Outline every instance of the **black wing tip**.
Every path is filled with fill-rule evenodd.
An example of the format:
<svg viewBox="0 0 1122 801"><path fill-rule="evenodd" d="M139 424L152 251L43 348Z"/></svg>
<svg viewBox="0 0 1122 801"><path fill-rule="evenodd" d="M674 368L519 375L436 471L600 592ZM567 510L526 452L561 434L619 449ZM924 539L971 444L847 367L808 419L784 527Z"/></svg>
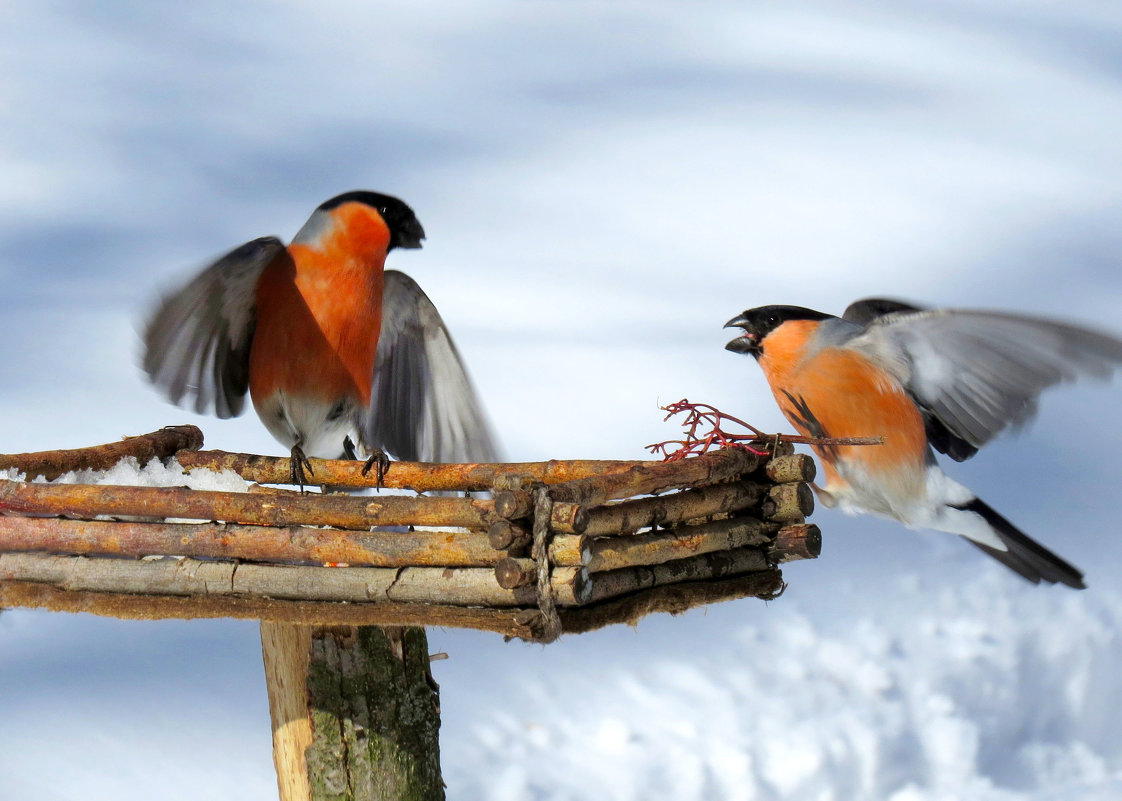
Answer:
<svg viewBox="0 0 1122 801"><path fill-rule="evenodd" d="M1026 535L986 503L976 497L968 502L953 508L976 513L988 523L1006 546L1007 550L1000 550L967 538L972 544L1024 578L1035 584L1043 582L1064 585L1077 590L1087 589L1082 572L1050 550Z"/></svg>
<svg viewBox="0 0 1122 801"><path fill-rule="evenodd" d="M974 457L980 448L952 432L934 413L920 406L923 417L928 443L939 452L944 454L957 462L962 462Z"/></svg>

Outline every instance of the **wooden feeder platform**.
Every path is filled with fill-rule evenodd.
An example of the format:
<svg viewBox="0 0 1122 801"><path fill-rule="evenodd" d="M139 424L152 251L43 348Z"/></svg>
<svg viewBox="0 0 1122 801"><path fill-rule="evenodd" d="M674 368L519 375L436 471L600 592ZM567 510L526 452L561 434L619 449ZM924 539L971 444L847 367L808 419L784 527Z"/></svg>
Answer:
<svg viewBox="0 0 1122 801"><path fill-rule="evenodd" d="M783 590L780 563L819 556L821 540L817 527L804 521L812 509L813 461L784 442L756 443L760 451L734 447L672 462L582 460L500 464L391 463L380 493L361 495L276 488L290 476L289 459L202 450L202 433L193 426L177 426L112 444L76 450L0 456L0 469L19 469L30 481L0 480L0 607L29 607L142 619L230 617L306 625L442 626L481 629L537 642L636 619L653 612L677 613L698 605L744 597L774 598ZM186 470L232 470L251 484L242 492L163 487L44 483L75 469L107 469L124 458L175 460ZM360 462L312 459L312 483L333 488L370 488L375 477L362 475Z"/></svg>

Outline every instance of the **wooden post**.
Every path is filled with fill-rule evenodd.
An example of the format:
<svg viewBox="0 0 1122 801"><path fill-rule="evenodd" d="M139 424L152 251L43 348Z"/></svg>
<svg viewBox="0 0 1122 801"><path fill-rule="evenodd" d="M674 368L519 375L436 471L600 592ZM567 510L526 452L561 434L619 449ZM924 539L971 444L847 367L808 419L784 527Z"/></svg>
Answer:
<svg viewBox="0 0 1122 801"><path fill-rule="evenodd" d="M272 730L273 754L278 783L280 801L311 801L311 787L307 771L306 753L313 741L312 722L308 709L306 690L312 627L267 622L263 621L260 626Z"/></svg>
<svg viewBox="0 0 1122 801"><path fill-rule="evenodd" d="M439 691L430 674L427 639L423 627L310 627L262 622L261 633L273 730L274 752L281 801L386 801L401 799L426 801L445 798L439 763Z"/></svg>

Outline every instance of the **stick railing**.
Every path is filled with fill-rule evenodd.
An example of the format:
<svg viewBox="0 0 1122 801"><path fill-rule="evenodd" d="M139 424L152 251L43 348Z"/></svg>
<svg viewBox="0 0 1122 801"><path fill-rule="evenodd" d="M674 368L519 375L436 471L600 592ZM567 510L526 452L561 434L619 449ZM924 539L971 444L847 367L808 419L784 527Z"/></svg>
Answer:
<svg viewBox="0 0 1122 801"><path fill-rule="evenodd" d="M122 458L176 460L186 471L231 470L253 485L245 492L0 480L0 606L42 606L126 617L252 617L281 622L463 626L540 639L734 597L772 597L783 588L778 564L819 555L820 531L804 519L812 511L813 462L784 443L771 443L769 454L736 447L673 462L580 460L498 464L432 464L393 462L382 483L390 491L487 493L487 498L398 494L302 493L258 485L288 480L289 459L201 450L202 436L193 426L181 426L95 448L0 456L0 467L52 479L72 470L108 468ZM358 462L312 459L311 483L356 488L372 486Z"/></svg>

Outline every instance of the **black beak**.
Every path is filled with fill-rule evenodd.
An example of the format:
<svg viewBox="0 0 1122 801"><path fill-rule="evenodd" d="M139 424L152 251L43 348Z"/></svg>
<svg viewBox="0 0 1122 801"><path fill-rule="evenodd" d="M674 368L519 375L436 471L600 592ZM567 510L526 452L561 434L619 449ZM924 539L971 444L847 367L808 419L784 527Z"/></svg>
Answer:
<svg viewBox="0 0 1122 801"><path fill-rule="evenodd" d="M404 220L396 233L395 242L395 246L405 249L416 249L422 247L422 241L425 237L425 233L419 221L415 217Z"/></svg>
<svg viewBox="0 0 1122 801"><path fill-rule="evenodd" d="M760 353L759 335L750 330L751 323L744 313L728 321L723 328L735 327L744 329L743 335L737 337L726 344L725 349L735 353L748 354L758 357Z"/></svg>
<svg viewBox="0 0 1122 801"><path fill-rule="evenodd" d="M741 314L729 320L723 327L725 328L738 327L746 329L750 324L746 313L741 313Z"/></svg>

